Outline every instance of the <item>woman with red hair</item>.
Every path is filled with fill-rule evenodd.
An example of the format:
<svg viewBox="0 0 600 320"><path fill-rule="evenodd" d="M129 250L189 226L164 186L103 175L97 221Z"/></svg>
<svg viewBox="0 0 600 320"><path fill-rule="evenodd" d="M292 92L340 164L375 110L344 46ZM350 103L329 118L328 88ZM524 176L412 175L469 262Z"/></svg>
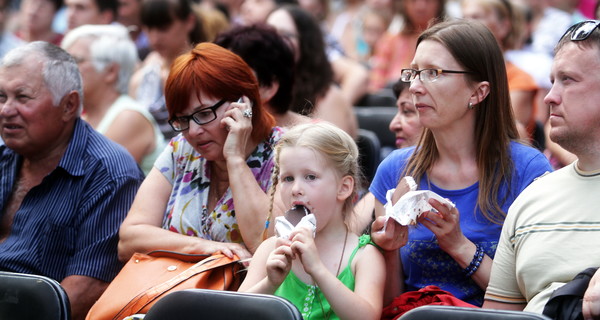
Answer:
<svg viewBox="0 0 600 320"><path fill-rule="evenodd" d="M266 192L270 188L273 165L273 148L283 132L279 127L274 127L274 119L261 105L258 83L251 69L239 56L217 45L210 43L201 43L189 52L178 57L173 63L165 88L166 103L169 114L169 125L180 134L172 139L141 186L134 202L120 230L119 254L120 260L127 261L134 252L146 252L159 249L196 254L209 254L220 251L229 256L235 254L242 258L248 258L263 240L269 208L269 199Z"/></svg>

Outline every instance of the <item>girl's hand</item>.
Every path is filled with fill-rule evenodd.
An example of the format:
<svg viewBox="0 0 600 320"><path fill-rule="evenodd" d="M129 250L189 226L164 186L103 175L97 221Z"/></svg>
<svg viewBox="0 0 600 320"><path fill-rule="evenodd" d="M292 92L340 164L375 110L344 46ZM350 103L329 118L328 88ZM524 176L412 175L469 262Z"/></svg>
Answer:
<svg viewBox="0 0 600 320"><path fill-rule="evenodd" d="M291 269L292 265L293 255L289 240L277 239L277 248L270 253L266 263L266 267L267 277L270 284L273 288L278 288L285 279Z"/></svg>
<svg viewBox="0 0 600 320"><path fill-rule="evenodd" d="M430 211L424 212L418 219L420 222L434 233L438 241L440 248L447 253L455 252L457 250L467 242L469 241L462 232L460 226L460 215L458 209L455 207L451 209L435 199L430 199L429 204L439 212Z"/></svg>
<svg viewBox="0 0 600 320"><path fill-rule="evenodd" d="M408 227L401 225L393 219L389 219L384 232L383 230L386 220L384 216L380 216L372 223L371 230L371 235L372 241L382 249L388 251L393 251L405 246L408 240Z"/></svg>
<svg viewBox="0 0 600 320"><path fill-rule="evenodd" d="M231 102L229 109L225 112L221 122L221 126L229 131L223 147L223 154L226 159L237 157L241 157L244 161L246 158L245 149L248 144L252 131L252 117L251 113L252 109L252 104L247 97L243 97L241 102Z"/></svg>
<svg viewBox="0 0 600 320"><path fill-rule="evenodd" d="M294 230L290 236L291 241L291 249L295 256L299 258L305 271L312 276L314 272L315 272L321 268L325 268L319 256L311 231L306 228L300 228Z"/></svg>

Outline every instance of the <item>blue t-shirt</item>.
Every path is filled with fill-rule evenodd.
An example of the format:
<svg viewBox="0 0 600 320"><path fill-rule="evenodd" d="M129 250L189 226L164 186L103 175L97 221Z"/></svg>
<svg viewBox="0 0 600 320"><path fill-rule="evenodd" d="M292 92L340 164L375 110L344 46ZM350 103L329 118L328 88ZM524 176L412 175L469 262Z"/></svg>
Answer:
<svg viewBox="0 0 600 320"><path fill-rule="evenodd" d="M400 251L405 279L405 291L417 290L428 285L435 285L453 294L458 298L478 306L482 305L484 291L473 281L464 275L460 266L446 253L440 249L434 234L423 225L419 224L409 231L408 243ZM502 226L488 221L479 209L475 210L478 194L479 183L460 190L448 190L442 189L428 182L426 175L419 182L419 190L430 190L451 201L455 204L460 214L460 224L463 234L473 242L480 245L488 256L494 257ZM536 149L518 143L511 142L511 155L514 165L514 169L510 192L504 182L499 188L498 201L503 211L507 212L509 207L520 192L536 178L548 171L552 170L547 158ZM415 147L395 150L383 160L378 169L371 185L370 190L381 203L386 204L386 191L395 188L406 165L410 156L414 152ZM506 202L502 201L508 192Z"/></svg>
<svg viewBox="0 0 600 320"><path fill-rule="evenodd" d="M26 194L14 218L10 233L0 245L0 270L42 275L61 281L69 275L82 275L109 282L116 276L122 266L117 257L118 230L130 207L143 178L143 174L127 150L98 133L80 118L75 125L73 136L57 167ZM10 198L23 158L5 146L0 146L0 219Z"/></svg>

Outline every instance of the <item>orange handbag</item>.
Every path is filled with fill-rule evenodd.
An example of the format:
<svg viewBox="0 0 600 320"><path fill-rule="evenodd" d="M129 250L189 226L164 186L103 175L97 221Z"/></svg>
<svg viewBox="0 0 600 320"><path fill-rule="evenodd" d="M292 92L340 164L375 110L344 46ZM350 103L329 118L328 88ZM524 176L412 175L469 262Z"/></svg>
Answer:
<svg viewBox="0 0 600 320"><path fill-rule="evenodd" d="M170 292L187 289L198 288L236 291L241 283L245 271L238 257L231 259L221 254L201 255L184 254L170 251L154 251L147 254L135 253L92 307L87 315L86 320L120 320L133 314L146 313L151 306L163 296Z"/></svg>

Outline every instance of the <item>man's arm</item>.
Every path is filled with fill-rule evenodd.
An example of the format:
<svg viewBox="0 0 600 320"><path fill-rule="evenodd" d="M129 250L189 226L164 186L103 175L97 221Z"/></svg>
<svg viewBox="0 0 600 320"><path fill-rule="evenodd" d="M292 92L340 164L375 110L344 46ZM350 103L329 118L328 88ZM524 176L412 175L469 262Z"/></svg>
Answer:
<svg viewBox="0 0 600 320"><path fill-rule="evenodd" d="M105 290L109 283L91 277L76 275L72 275L63 279L61 285L65 290L70 300L71 312L71 319L74 320L85 319L86 316L89 310L96 301Z"/></svg>
<svg viewBox="0 0 600 320"><path fill-rule="evenodd" d="M485 300L483 305L482 308L489 309L497 309L506 310L519 311L523 311L526 305L527 304L516 304L506 303L495 301L489 300Z"/></svg>
<svg viewBox="0 0 600 320"><path fill-rule="evenodd" d="M600 271L596 271L590 282L586 291L583 298L583 304L582 309L585 320L594 319L600 319Z"/></svg>

